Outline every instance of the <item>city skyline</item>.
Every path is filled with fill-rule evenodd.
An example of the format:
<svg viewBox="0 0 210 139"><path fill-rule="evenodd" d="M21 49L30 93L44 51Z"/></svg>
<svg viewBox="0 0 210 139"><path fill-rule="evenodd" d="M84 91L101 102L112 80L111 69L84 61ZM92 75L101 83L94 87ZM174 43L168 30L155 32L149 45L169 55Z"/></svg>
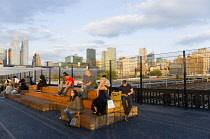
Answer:
<svg viewBox="0 0 210 139"><path fill-rule="evenodd" d="M210 6L210 1L206 1L192 0L188 1L178 0L135 0L131 1L127 0L116 0L105 2L101 0L93 1L87 1L81 0L77 1L71 0L52 1L42 0L36 0L31 3L24 0L19 0L18 3L13 0L2 0L0 3L0 21L1 19L0 28L0 46L8 49L11 41L11 36L18 35L20 40L27 37L30 41L29 56L29 61L35 53L38 53L43 61L50 61L59 62L64 60L65 56L77 54L86 58L86 48L94 48L96 51L96 59L100 59L102 56L102 50L114 45L117 50L117 57L124 56L132 57L138 55L138 48L146 48L148 53L153 51L157 54L164 53L209 47L210 29L210 19L208 7Z"/></svg>

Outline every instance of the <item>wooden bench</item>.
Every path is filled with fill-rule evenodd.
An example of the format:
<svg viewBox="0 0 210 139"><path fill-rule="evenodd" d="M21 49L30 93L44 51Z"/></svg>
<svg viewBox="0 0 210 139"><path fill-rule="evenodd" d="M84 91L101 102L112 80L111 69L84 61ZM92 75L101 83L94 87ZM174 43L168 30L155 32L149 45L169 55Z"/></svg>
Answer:
<svg viewBox="0 0 210 139"><path fill-rule="evenodd" d="M70 88L67 93L66 96L62 97L58 96L54 96L53 94L57 94L58 90L58 88L53 86L43 87L42 88L42 93L38 92L36 92L33 85L29 90L27 94L26 90L22 95L18 94L18 95L13 94L9 94L7 97L24 104L33 108L41 111L56 110L60 110L60 116L62 120L69 120L65 117L64 113L64 109L68 106L69 102L70 91L74 89L78 90L81 88ZM106 108L106 114L101 116L97 116L92 114L91 107L93 99L97 98L97 94L96 90L92 90L88 92L88 99L83 101L84 110L80 116L80 123L81 127L91 130L94 130L100 127L111 124L113 123L124 119L124 110L122 104L123 103L119 100L114 100L115 108L109 109ZM138 110L137 106L133 106L129 115L129 117L138 115Z"/></svg>

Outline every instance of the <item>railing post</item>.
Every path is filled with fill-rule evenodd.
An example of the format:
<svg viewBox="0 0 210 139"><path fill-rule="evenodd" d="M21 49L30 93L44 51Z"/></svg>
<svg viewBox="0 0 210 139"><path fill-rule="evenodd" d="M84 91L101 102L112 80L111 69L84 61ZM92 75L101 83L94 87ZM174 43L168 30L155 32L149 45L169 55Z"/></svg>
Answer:
<svg viewBox="0 0 210 139"><path fill-rule="evenodd" d="M71 76L73 79L73 65L71 65Z"/></svg>
<svg viewBox="0 0 210 139"><path fill-rule="evenodd" d="M43 75L42 68L41 70L41 75Z"/></svg>
<svg viewBox="0 0 210 139"><path fill-rule="evenodd" d="M109 65L110 63L110 94L112 91L112 68L111 59Z"/></svg>
<svg viewBox="0 0 210 139"><path fill-rule="evenodd" d="M142 56L140 56L140 89L138 95L138 101L142 106L143 101L142 94L143 93L142 88L143 83L142 82L143 75L142 74Z"/></svg>
<svg viewBox="0 0 210 139"><path fill-rule="evenodd" d="M33 77L36 84L36 70L34 70L34 77Z"/></svg>
<svg viewBox="0 0 210 139"><path fill-rule="evenodd" d="M51 68L49 68L49 86L51 83Z"/></svg>
<svg viewBox="0 0 210 139"><path fill-rule="evenodd" d="M61 72L61 67L59 67L59 71L58 76L59 74L59 81L58 79L59 82L58 82L60 85L60 80Z"/></svg>
<svg viewBox="0 0 210 139"><path fill-rule="evenodd" d="M29 72L29 78L30 76L30 70Z"/></svg>
<svg viewBox="0 0 210 139"><path fill-rule="evenodd" d="M22 79L21 72L20 74L20 79Z"/></svg>
<svg viewBox="0 0 210 139"><path fill-rule="evenodd" d="M184 62L183 60L184 66L184 87L185 101L185 109L187 109L188 105L188 100L186 88L186 64L185 51L183 51L183 58Z"/></svg>

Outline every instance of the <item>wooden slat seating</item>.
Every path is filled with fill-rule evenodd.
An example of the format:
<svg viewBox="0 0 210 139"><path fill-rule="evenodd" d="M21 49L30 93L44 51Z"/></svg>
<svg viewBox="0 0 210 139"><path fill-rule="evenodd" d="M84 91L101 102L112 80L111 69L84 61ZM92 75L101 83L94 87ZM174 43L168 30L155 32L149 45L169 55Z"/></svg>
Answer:
<svg viewBox="0 0 210 139"><path fill-rule="evenodd" d="M56 96L52 95L58 93L58 88L56 87L42 87L42 93L38 92L37 93L33 87L35 86L31 87L27 94L24 90L24 95L8 95L8 98L10 98L14 100L22 103L38 110L44 111L51 110L60 110L61 112L61 119L64 120L68 120L65 116L63 110L68 106L69 102L70 91L73 89L71 88L70 88L67 93L65 97ZM80 118L81 118L81 127L83 127L90 130L94 130L100 127L111 124L117 121L123 120L124 118L124 112L122 104L122 102L118 100L114 100L115 108L111 109L106 109L106 114L101 116L99 116L93 115L91 110L92 100L96 98L97 94L96 90L92 90L88 92L88 99L83 101L84 110L83 111ZM133 116L138 115L138 111L137 106L133 106L131 111L129 117ZM74 89L79 90L79 88L73 88Z"/></svg>

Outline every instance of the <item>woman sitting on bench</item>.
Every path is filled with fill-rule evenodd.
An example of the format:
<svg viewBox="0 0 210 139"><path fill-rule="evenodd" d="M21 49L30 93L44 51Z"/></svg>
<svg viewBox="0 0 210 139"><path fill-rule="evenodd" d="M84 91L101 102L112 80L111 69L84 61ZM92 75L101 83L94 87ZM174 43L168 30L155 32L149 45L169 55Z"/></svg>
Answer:
<svg viewBox="0 0 210 139"><path fill-rule="evenodd" d="M75 114L79 114L78 115L82 112L82 102L80 98L79 98L76 90L72 90L71 93L70 98L70 102L68 106L64 111L65 115L69 120L68 123L65 124L68 126L69 126L71 121Z"/></svg>
<svg viewBox="0 0 210 139"><path fill-rule="evenodd" d="M100 84L97 89L97 96L98 96L97 98L93 100L92 104L91 109L93 112L93 114L97 114L99 116L103 115L105 111L107 103L107 99L109 99L110 98L108 94L108 86L106 84L106 80L105 78L101 78L100 80ZM95 108L96 106L96 110Z"/></svg>

